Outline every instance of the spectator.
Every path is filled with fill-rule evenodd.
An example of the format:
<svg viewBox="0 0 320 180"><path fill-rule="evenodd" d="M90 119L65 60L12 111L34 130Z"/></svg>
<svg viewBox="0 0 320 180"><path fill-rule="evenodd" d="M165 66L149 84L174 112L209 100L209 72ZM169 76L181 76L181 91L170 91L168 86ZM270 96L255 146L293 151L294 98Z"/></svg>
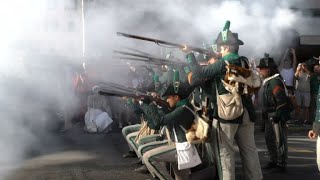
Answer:
<svg viewBox="0 0 320 180"><path fill-rule="evenodd" d="M82 73L76 72L76 73L73 79L73 86L75 93L75 94L79 100L78 109L77 113L75 115L77 120L81 120L80 121L84 119L84 116L87 110L87 98L89 93L90 87L89 89L88 79L87 75L83 72Z"/></svg>
<svg viewBox="0 0 320 180"><path fill-rule="evenodd" d="M294 72L297 66L297 60L296 56L295 49L291 48L292 59L288 54L289 49L287 49L285 54L283 58L280 63L279 67L279 71L286 85L289 95L292 96L294 92Z"/></svg>
<svg viewBox="0 0 320 180"><path fill-rule="evenodd" d="M298 122L297 120L298 124L300 120L303 124L308 124L309 122L309 113L308 109L310 105L310 72L307 67L306 63L300 63L297 68L296 73L295 71L296 85L296 91L295 96L298 108L296 110L296 117L298 117ZM301 116L301 110L303 110L303 116Z"/></svg>

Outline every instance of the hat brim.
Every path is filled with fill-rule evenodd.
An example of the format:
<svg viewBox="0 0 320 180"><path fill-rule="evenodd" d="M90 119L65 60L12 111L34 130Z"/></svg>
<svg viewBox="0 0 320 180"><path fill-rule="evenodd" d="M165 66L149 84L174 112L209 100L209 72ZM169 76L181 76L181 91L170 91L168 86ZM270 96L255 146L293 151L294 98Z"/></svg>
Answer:
<svg viewBox="0 0 320 180"><path fill-rule="evenodd" d="M176 93L174 90L173 86L171 85L169 86L161 96L161 97L165 97L171 95L177 95L181 97L183 99L188 98L191 93L194 89L194 88L189 85L185 84L181 84L179 88L179 91Z"/></svg>
<svg viewBox="0 0 320 180"><path fill-rule="evenodd" d="M238 38L236 43L224 42L218 43L216 44L221 46L222 45L244 45L243 41L239 39Z"/></svg>
<svg viewBox="0 0 320 180"><path fill-rule="evenodd" d="M244 45L244 44L242 40L238 39L237 43L239 44L237 45Z"/></svg>
<svg viewBox="0 0 320 180"><path fill-rule="evenodd" d="M263 68L277 68L277 65L265 66L258 66L260 65L256 66L256 68L262 69Z"/></svg>

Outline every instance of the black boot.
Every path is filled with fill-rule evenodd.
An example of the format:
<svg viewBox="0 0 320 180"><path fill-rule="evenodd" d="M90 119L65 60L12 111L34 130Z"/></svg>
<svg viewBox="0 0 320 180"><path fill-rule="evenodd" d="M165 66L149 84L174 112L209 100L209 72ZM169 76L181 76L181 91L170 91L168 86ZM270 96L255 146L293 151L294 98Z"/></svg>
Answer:
<svg viewBox="0 0 320 180"><path fill-rule="evenodd" d="M135 169L134 171L140 173L146 174L150 172L149 171L145 165L144 165L140 167Z"/></svg>
<svg viewBox="0 0 320 180"><path fill-rule="evenodd" d="M127 153L123 155L123 158L130 158L137 157L136 153L133 151L128 151Z"/></svg>
<svg viewBox="0 0 320 180"><path fill-rule="evenodd" d="M269 172L272 173L286 173L287 171L286 166L276 165L278 166L274 168Z"/></svg>
<svg viewBox="0 0 320 180"><path fill-rule="evenodd" d="M262 169L268 170L266 169L272 169L277 167L277 163L273 162L269 162L268 164L262 167Z"/></svg>
<svg viewBox="0 0 320 180"><path fill-rule="evenodd" d="M142 158L139 158L139 160L132 163L132 165L143 165L142 162Z"/></svg>

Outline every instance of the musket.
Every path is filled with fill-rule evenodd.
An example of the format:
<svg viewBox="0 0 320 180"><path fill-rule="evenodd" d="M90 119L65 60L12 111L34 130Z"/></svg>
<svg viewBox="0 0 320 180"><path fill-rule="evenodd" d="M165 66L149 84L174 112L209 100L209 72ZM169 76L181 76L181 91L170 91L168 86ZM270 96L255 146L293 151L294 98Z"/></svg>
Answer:
<svg viewBox="0 0 320 180"><path fill-rule="evenodd" d="M133 53L123 51L119 51L115 50L114 53L130 56L138 57L142 59L137 59L134 60L140 61L156 63L165 64L172 64L187 65L187 63L185 62L181 62L173 61L166 59L150 56L149 56ZM143 59L141 58L145 58Z"/></svg>
<svg viewBox="0 0 320 180"><path fill-rule="evenodd" d="M164 45L168 45L182 49L186 46L183 44L175 43L162 40L156 39L140 36L130 34L119 32L117 32L118 37L119 36L123 36L129 38L137 39L147 41L156 43L158 45L162 44ZM211 57L220 58L220 54L214 52L206 49L192 46L188 46L189 49L193 51L197 52L211 56Z"/></svg>
<svg viewBox="0 0 320 180"><path fill-rule="evenodd" d="M118 57L119 59L126 60L138 61L145 62L145 63L155 65L155 67L161 65L175 65L180 64L179 62L177 63L173 61L170 61L162 62L158 60L150 59L152 60L138 58L122 57ZM186 65L185 63L181 63L181 64ZM144 66L146 65L142 65L140 66Z"/></svg>
<svg viewBox="0 0 320 180"><path fill-rule="evenodd" d="M150 54L137 49L128 47L123 47L126 49L139 53L143 55L148 55L146 56L150 55Z"/></svg>
<svg viewBox="0 0 320 180"><path fill-rule="evenodd" d="M143 67L147 69L149 71L154 73L155 72L151 69L153 67L157 67L159 65L163 65L163 63L149 62L151 61L139 58L125 57L116 57L122 60L126 60L137 61L146 62L147 64L113 64L109 66L127 66L132 67L130 66L137 67ZM150 67L151 66L152 67L150 68L147 67L147 66L148 63Z"/></svg>
<svg viewBox="0 0 320 180"><path fill-rule="evenodd" d="M118 57L119 59L126 60L131 60L140 61L147 62L150 60L140 58L128 57Z"/></svg>
<svg viewBox="0 0 320 180"><path fill-rule="evenodd" d="M126 97L138 99L145 99L147 98L151 100L152 101L156 102L156 104L157 104L164 107L170 108L169 104L165 101L159 98L157 98L144 94L138 94L140 95L136 94L126 93L122 93L114 91L107 91L103 90L105 91L101 91L97 92L101 95L110 96L122 97Z"/></svg>
<svg viewBox="0 0 320 180"><path fill-rule="evenodd" d="M140 91L139 91L133 87L125 86L123 85L110 82L99 82L100 86L101 86L102 90L109 90L109 88L107 87L105 87L105 85L111 87L122 91L127 93L138 94L143 95L147 95L147 94Z"/></svg>

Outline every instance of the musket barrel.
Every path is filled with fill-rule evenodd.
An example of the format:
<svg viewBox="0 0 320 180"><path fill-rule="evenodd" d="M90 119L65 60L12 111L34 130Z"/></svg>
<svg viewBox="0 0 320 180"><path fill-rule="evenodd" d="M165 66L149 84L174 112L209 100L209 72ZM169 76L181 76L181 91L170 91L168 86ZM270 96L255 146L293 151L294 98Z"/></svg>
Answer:
<svg viewBox="0 0 320 180"><path fill-rule="evenodd" d="M181 48L185 47L181 44L175 43L170 42L157 39L150 38L134 35L125 33L117 32L118 37L119 36L122 36L135 39L143 40L147 41L154 42L157 44L164 44L174 46Z"/></svg>
<svg viewBox="0 0 320 180"><path fill-rule="evenodd" d="M187 63L185 62L181 62L173 61L166 59L155 57L142 55L140 54L132 53L128 52L120 51L115 50L114 53L116 53L124 55L133 56L142 58L146 58L145 60L143 59L134 59L137 61L141 61L153 63L160 64L176 64L187 65Z"/></svg>
<svg viewBox="0 0 320 180"><path fill-rule="evenodd" d="M165 101L161 99L157 98L154 98L148 95L144 94L131 94L127 93L129 94L124 93L107 91L99 91L98 94L103 95L109 96L126 97L133 98L137 98L141 99L142 98L147 98L145 97L152 99L150 100L155 101L161 104L158 104L164 106L169 107L169 104Z"/></svg>
<svg viewBox="0 0 320 180"><path fill-rule="evenodd" d="M126 47L123 48L130 50L131 51L133 51L139 53L143 55L150 56L150 54L139 50L134 48Z"/></svg>
<svg viewBox="0 0 320 180"><path fill-rule="evenodd" d="M134 35L120 32L117 32L118 37L119 36L123 36L129 38L137 39L147 41L153 42L157 44L161 44L173 46L179 48L184 48L184 45L182 44L170 42L157 39L150 38L141 36ZM221 55L212 51L210 51L206 49L197 47L189 46L187 47L189 48L193 51L209 55L215 57L219 58L220 56Z"/></svg>
<svg viewBox="0 0 320 180"><path fill-rule="evenodd" d="M114 50L114 53L125 55L134 56L144 58L150 58L148 56L139 54L133 53L122 51L120 51Z"/></svg>

